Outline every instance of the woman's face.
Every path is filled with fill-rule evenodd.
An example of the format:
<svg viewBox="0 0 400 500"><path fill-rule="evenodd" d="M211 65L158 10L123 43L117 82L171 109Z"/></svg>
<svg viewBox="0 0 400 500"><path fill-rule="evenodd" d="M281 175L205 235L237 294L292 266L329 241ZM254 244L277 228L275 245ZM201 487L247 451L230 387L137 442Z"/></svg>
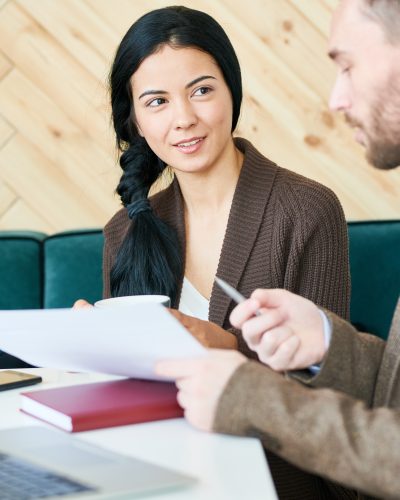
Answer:
<svg viewBox="0 0 400 500"><path fill-rule="evenodd" d="M166 163L176 170L184 172L204 172L223 160L224 156L232 145L231 129L232 123L232 98L221 71L212 56L195 48L175 48L165 45L156 53L145 59L131 78L134 108L138 128L152 150Z"/></svg>

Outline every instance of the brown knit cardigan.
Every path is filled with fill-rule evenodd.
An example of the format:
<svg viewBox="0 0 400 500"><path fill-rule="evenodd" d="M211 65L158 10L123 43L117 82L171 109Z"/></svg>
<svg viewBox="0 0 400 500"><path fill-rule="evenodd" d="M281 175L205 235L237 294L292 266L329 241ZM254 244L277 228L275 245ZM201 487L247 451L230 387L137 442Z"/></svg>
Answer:
<svg viewBox="0 0 400 500"><path fill-rule="evenodd" d="M219 262L217 274L247 297L255 288L284 288L308 298L317 304L345 318L349 315L350 280L349 273L347 228L341 205L332 191L316 182L280 167L264 157L245 139L235 139L236 146L244 153L244 161L234 196ZM184 257L185 253L185 231L183 201L178 182L176 178L168 188L150 198L154 211L177 232ZM104 228L105 240L103 268L104 288L104 297L110 297L110 272L117 253L130 223L126 210L121 208ZM229 327L229 312L235 304L215 285L210 299L209 320L227 328ZM173 307L178 308L180 289L178 299Z"/></svg>
<svg viewBox="0 0 400 500"><path fill-rule="evenodd" d="M341 205L332 191L318 183L280 167L263 156L245 139L235 139L235 144L244 153L244 161L233 199L217 271L217 275L239 290L246 297L256 288L284 288L301 295L345 318L349 315L350 278L349 273L347 227ZM277 457L268 455L268 460L281 498L322 498L317 478L308 477ZM185 256L185 231L183 201L177 178L169 187L149 199L156 214L176 230L182 249L182 255ZM103 268L105 298L110 296L110 270L130 223L126 209L120 209L104 228L105 240ZM238 338L239 349L249 357L255 357L254 353L248 349L239 331L230 328L229 315L235 304L215 285L210 299L209 320L235 333ZM172 306L178 308L180 292L178 298Z"/></svg>

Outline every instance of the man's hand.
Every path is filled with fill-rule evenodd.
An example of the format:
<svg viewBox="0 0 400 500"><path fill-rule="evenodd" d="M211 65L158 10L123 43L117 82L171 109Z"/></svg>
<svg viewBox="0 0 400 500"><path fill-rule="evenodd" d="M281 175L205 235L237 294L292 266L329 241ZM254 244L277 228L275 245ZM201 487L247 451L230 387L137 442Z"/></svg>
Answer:
<svg viewBox="0 0 400 500"><path fill-rule="evenodd" d="M211 431L218 402L221 395L229 379L236 370L247 358L238 352L234 351L211 349L208 356L200 358L161 361L156 366L156 374L176 379L178 391L177 401L184 410L185 417L193 426L205 431Z"/></svg>
<svg viewBox="0 0 400 500"><path fill-rule="evenodd" d="M235 336L212 322L200 320L200 319L184 314L177 310L169 309L169 311L204 347L223 349L237 349L237 340Z"/></svg>
<svg viewBox="0 0 400 500"><path fill-rule="evenodd" d="M281 371L305 368L321 362L326 352L322 318L317 306L308 300L285 290L278 289L270 290L259 290L253 292L251 298L240 304L232 311L230 318L232 325L242 329L243 336L249 347L258 354L259 359L276 371ZM261 311L261 315L255 316L257 310Z"/></svg>

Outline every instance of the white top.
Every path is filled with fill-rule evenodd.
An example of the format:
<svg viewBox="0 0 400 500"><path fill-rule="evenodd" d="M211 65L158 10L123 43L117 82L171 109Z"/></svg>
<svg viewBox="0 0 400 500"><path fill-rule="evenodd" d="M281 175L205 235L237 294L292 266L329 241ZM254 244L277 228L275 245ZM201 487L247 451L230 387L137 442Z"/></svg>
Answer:
<svg viewBox="0 0 400 500"><path fill-rule="evenodd" d="M196 289L186 277L184 277L180 301L178 310L183 313L197 318L203 320L208 320L209 305L209 301Z"/></svg>

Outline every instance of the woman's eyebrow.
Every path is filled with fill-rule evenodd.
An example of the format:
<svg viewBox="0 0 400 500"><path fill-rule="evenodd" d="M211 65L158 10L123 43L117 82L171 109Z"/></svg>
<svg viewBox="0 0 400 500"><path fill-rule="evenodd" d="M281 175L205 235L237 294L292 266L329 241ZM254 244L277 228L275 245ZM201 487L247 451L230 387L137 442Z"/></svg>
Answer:
<svg viewBox="0 0 400 500"><path fill-rule="evenodd" d="M206 79L216 79L216 78L210 75L205 75L198 77L186 84L185 87L187 89L200 82ZM155 95L153 94L164 95L168 93L169 92L162 90L148 90L144 92L139 96L139 99L148 95Z"/></svg>
<svg viewBox="0 0 400 500"><path fill-rule="evenodd" d="M139 96L139 100L140 99L145 96L150 95L159 94L163 95L167 94L167 92L162 90L148 90L144 92Z"/></svg>
<svg viewBox="0 0 400 500"><path fill-rule="evenodd" d="M204 75L199 77L198 77L187 84L186 84L185 88L187 89L200 82L206 79L216 79L216 78L210 75Z"/></svg>

